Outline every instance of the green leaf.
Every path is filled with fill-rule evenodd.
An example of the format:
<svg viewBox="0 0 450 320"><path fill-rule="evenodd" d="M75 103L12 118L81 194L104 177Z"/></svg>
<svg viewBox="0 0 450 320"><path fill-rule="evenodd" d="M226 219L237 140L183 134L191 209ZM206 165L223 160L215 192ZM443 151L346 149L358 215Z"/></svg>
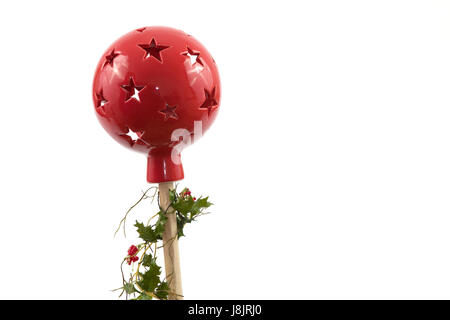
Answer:
<svg viewBox="0 0 450 320"><path fill-rule="evenodd" d="M156 264L156 260L153 258L151 254L145 254L142 261L142 265L145 267L151 267L152 264Z"/></svg>
<svg viewBox="0 0 450 320"><path fill-rule="evenodd" d="M156 290L155 295L160 299L165 300L163 299L168 299L169 289L169 287L166 281L162 281Z"/></svg>
<svg viewBox="0 0 450 320"><path fill-rule="evenodd" d="M169 190L169 198L170 202L175 202L177 197L177 194L175 189L173 190Z"/></svg>
<svg viewBox="0 0 450 320"><path fill-rule="evenodd" d="M155 225L155 232L159 240L160 239L161 241L164 232L165 230L165 225L168 219L164 211L160 211L159 213L158 211L158 219Z"/></svg>
<svg viewBox="0 0 450 320"><path fill-rule="evenodd" d="M134 284L132 283L125 283L123 287L122 288L127 294L131 294L137 292L138 292L134 286Z"/></svg>
<svg viewBox="0 0 450 320"><path fill-rule="evenodd" d="M149 269L143 274L141 272L141 279L139 282L139 286L145 291L149 292L153 292L160 282L160 280L161 268L155 263L157 262L152 263L151 262L150 265Z"/></svg>
<svg viewBox="0 0 450 320"><path fill-rule="evenodd" d="M143 241L148 242L156 242L158 238L156 233L151 226L145 226L144 224L137 221L136 222L135 226L137 227L137 231L139 234L139 236Z"/></svg>
<svg viewBox="0 0 450 320"><path fill-rule="evenodd" d="M172 205L173 208L177 211L186 216L188 213L192 211L192 208L194 204L194 201L192 197L188 197L184 198L178 198L178 200L174 203Z"/></svg>
<svg viewBox="0 0 450 320"><path fill-rule="evenodd" d="M185 236L184 233L184 226L186 223L187 222L185 217L178 213L177 216L177 234L178 238Z"/></svg>
<svg viewBox="0 0 450 320"><path fill-rule="evenodd" d="M209 206L213 205L212 203L208 202L208 198L210 197L205 197L207 198L199 198L199 199L195 201L195 205L194 206L199 209L206 208L211 207Z"/></svg>
<svg viewBox="0 0 450 320"><path fill-rule="evenodd" d="M201 198L195 201L192 207L192 209L191 214L192 212L191 218L194 219L196 215L204 211L202 210L209 207L213 204L209 202L208 201L208 197L204 198Z"/></svg>
<svg viewBox="0 0 450 320"><path fill-rule="evenodd" d="M201 198L195 201L194 201L192 197L188 197L184 198L180 198L174 203L172 205L173 208L184 216L189 218L188 214L190 213L191 214L191 218L196 215L202 212L204 208L207 208L213 204L209 202L208 201L208 197L204 198Z"/></svg>
<svg viewBox="0 0 450 320"><path fill-rule="evenodd" d="M190 223L195 220L196 217L203 212L204 209L209 207L213 204L208 201L208 197L199 199L195 201L190 196L185 198L178 198L177 202L172 205L177 212L177 220L178 234L178 238L184 236L184 227L186 223Z"/></svg>
<svg viewBox="0 0 450 320"><path fill-rule="evenodd" d="M131 299L134 300L152 300L152 297L147 295L148 294L142 293L135 299Z"/></svg>

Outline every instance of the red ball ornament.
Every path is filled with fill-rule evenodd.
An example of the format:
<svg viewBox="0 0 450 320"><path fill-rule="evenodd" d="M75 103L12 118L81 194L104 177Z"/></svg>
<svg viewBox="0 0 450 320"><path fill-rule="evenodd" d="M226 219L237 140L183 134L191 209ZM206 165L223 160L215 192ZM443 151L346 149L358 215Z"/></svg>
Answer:
<svg viewBox="0 0 450 320"><path fill-rule="evenodd" d="M104 128L116 141L129 148L144 153L148 156L147 177L148 182L165 182L183 179L184 175L180 157L180 150L194 141L210 127L218 113L221 92L219 74L214 60L204 46L194 38L182 31L166 27L145 27L133 31L121 37L108 48L98 63L93 84L93 96L96 115Z"/></svg>

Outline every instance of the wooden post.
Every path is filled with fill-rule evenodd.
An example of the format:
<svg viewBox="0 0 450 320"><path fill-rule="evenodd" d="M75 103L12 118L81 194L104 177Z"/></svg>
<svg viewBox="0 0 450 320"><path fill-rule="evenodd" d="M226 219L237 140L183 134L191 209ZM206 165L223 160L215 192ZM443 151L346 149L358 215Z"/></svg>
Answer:
<svg viewBox="0 0 450 320"><path fill-rule="evenodd" d="M165 225L165 230L163 236L163 243L166 279L169 286L169 300L182 300L183 298L180 264L179 251L177 233L177 227L176 216L173 209L169 208L167 215L168 219ZM162 209L165 210L170 206L169 190L173 190L173 182L165 182L159 184L159 202Z"/></svg>

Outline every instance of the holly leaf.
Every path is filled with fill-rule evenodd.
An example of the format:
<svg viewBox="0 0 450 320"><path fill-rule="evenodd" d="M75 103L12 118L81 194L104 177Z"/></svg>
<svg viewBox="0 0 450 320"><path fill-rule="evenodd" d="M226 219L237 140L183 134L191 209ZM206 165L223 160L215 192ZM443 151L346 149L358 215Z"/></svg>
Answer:
<svg viewBox="0 0 450 320"><path fill-rule="evenodd" d="M177 234L178 238L182 238L181 237L185 236L184 231L184 225L179 225L177 229Z"/></svg>
<svg viewBox="0 0 450 320"><path fill-rule="evenodd" d="M175 202L177 198L177 194L175 189L171 190L169 190L169 198L170 202Z"/></svg>
<svg viewBox="0 0 450 320"><path fill-rule="evenodd" d="M130 300L152 300L152 297L144 293L141 293L137 298L133 299Z"/></svg>
<svg viewBox="0 0 450 320"><path fill-rule="evenodd" d="M176 202L172 204L172 206L175 210L184 215L187 216L188 213L192 211L192 208L194 204L194 201L192 197L181 198L180 196Z"/></svg>
<svg viewBox="0 0 450 320"><path fill-rule="evenodd" d="M178 198L177 202L172 205L177 212L177 220L178 234L178 238L184 236L184 227L186 223L191 223L196 217L202 213L204 209L209 207L213 204L208 201L208 197L199 199L194 201L191 196L183 198Z"/></svg>
<svg viewBox="0 0 450 320"><path fill-rule="evenodd" d="M127 294L131 294L137 292L138 292L134 286L134 284L132 283L125 283L123 287L122 288Z"/></svg>
<svg viewBox="0 0 450 320"><path fill-rule="evenodd" d="M195 215L196 215L200 213L204 210L203 209L210 207L212 204L213 203L208 202L208 197L204 198L200 198L194 202L194 203L191 210L191 218L193 219Z"/></svg>
<svg viewBox="0 0 450 320"><path fill-rule="evenodd" d="M184 226L187 222L187 219L182 215L178 213L177 214L176 216L177 220L177 234L178 238L185 236L184 233Z"/></svg>
<svg viewBox="0 0 450 320"><path fill-rule="evenodd" d="M145 226L144 224L137 221L136 222L135 227L137 227L137 231L141 239L146 242L156 242L158 239L158 237L156 233L151 226Z"/></svg>
<svg viewBox="0 0 450 320"><path fill-rule="evenodd" d="M160 299L165 300L163 299L168 299L169 289L169 287L166 281L162 281L156 290L155 295Z"/></svg>
<svg viewBox="0 0 450 320"><path fill-rule="evenodd" d="M164 232L165 230L165 223L166 223L168 218L164 212L165 211L161 211L159 212L158 213L158 219L155 225L155 232L159 240L160 239L161 241Z"/></svg>
<svg viewBox="0 0 450 320"><path fill-rule="evenodd" d="M142 261L142 265L145 267L151 267L152 264L156 264L156 260L153 258L151 254L145 254Z"/></svg>
<svg viewBox="0 0 450 320"><path fill-rule="evenodd" d="M157 287L160 282L160 279L161 269L157 264L152 262L149 268L144 274L140 273L141 277L141 279L139 282L139 286L145 291L149 292L153 292Z"/></svg>
<svg viewBox="0 0 450 320"><path fill-rule="evenodd" d="M213 204L208 201L208 197L199 199L194 201L192 197L188 197L184 198L179 198L176 202L172 204L172 207L181 214L187 218L189 217L191 219L196 215L197 215L203 211L203 209L207 208ZM190 216L188 215L190 212Z"/></svg>

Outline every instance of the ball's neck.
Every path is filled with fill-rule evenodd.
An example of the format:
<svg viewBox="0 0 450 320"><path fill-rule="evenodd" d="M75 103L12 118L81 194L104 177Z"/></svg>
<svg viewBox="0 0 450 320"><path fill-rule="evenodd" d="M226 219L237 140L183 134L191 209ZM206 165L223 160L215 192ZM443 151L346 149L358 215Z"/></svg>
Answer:
<svg viewBox="0 0 450 320"><path fill-rule="evenodd" d="M147 181L151 183L158 183L165 182L182 180L184 178L184 174L183 167L181 161L180 152L176 148L164 147L159 147L151 149L148 155L147 172Z"/></svg>

